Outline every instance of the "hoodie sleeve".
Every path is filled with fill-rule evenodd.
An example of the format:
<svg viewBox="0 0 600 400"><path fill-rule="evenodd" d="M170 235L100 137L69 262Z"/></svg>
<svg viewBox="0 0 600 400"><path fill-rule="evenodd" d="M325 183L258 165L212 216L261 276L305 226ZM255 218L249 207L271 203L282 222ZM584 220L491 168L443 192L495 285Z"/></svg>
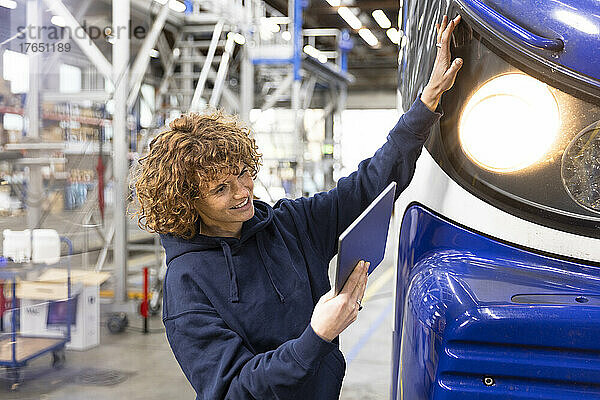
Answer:
<svg viewBox="0 0 600 400"><path fill-rule="evenodd" d="M390 182L397 181L396 199L407 186L413 177L416 163L431 127L442 116L441 112L431 112L418 97L408 112L402 115L396 125L390 132L384 145L378 149L372 157L361 162L355 172L339 180L336 187L328 192L319 193L309 198L302 198L285 202L292 215L297 226L306 229L310 241L326 263L337 253L337 238L381 192Z"/></svg>
<svg viewBox="0 0 600 400"><path fill-rule="evenodd" d="M294 393L317 369L322 358L336 348L335 344L324 341L308 326L299 338L287 341L274 350L259 354L253 354L243 343L241 337L228 327L215 310L208 306L203 306L195 310L182 313L165 319L167 337L175 356L187 378L195 389L199 399L239 399L292 398Z"/></svg>

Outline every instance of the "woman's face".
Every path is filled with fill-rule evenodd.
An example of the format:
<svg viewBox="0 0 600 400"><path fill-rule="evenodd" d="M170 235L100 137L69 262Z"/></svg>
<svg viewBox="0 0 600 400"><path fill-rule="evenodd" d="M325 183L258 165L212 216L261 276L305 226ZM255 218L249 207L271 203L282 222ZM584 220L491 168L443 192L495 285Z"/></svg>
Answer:
<svg viewBox="0 0 600 400"><path fill-rule="evenodd" d="M224 236L231 234L238 237L241 230L242 223L250 219L254 216L254 209L252 201L253 195L253 180L247 167L243 166L238 175L231 174L221 179L209 182L207 195L198 202L196 207L202 220L202 233L207 235Z"/></svg>

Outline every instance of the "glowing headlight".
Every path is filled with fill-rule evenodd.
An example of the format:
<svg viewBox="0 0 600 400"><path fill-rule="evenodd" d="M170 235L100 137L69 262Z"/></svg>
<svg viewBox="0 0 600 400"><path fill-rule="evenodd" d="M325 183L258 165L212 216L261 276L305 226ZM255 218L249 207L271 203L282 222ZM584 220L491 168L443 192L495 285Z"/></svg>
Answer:
<svg viewBox="0 0 600 400"><path fill-rule="evenodd" d="M558 105L555 98L546 85L527 75L520 73L510 73L493 78L480 87L468 101L462 114L459 126L459 137L462 148L466 155L474 162L486 169L499 172L510 172L520 170L533 164L545 155L555 140L560 122Z"/></svg>

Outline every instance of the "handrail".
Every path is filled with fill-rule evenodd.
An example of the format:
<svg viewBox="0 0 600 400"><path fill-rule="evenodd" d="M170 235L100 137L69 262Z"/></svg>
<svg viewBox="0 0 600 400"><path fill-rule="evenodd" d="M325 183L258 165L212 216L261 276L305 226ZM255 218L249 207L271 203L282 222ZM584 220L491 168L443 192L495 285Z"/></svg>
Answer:
<svg viewBox="0 0 600 400"><path fill-rule="evenodd" d="M564 49L564 42L559 38L552 39L543 37L535 34L522 27L494 10L479 0L462 0L467 6L475 11L487 22L493 23L497 27L501 29L514 38L532 47L548 50L556 51L560 51Z"/></svg>

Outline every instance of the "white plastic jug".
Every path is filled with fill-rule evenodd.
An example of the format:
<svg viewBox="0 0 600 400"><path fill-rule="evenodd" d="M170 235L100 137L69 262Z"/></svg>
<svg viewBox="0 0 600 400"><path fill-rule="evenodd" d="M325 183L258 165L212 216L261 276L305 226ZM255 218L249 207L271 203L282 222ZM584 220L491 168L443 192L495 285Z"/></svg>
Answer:
<svg viewBox="0 0 600 400"><path fill-rule="evenodd" d="M3 232L4 237L3 246L3 257L11 259L16 263L20 263L32 261L36 263L57 264L60 259L60 237L56 231L52 229L35 229L32 234L30 229L22 231L14 231L6 228Z"/></svg>
<svg viewBox="0 0 600 400"><path fill-rule="evenodd" d="M29 229L22 231L14 231L6 228L3 232L3 258L11 259L16 263L28 262L31 258L31 232Z"/></svg>

